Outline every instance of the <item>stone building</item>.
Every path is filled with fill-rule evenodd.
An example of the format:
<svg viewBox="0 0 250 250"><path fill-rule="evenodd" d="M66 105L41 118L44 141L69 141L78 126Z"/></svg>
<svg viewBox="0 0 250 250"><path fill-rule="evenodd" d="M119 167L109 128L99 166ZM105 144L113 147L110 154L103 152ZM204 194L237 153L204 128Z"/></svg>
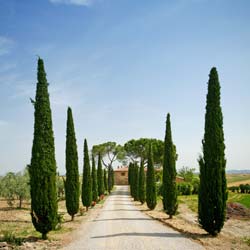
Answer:
<svg viewBox="0 0 250 250"><path fill-rule="evenodd" d="M128 167L126 166L124 167L118 167L118 168L114 170L114 179L115 185L128 185ZM177 176L176 178L176 182L179 183L179 182L183 182L185 180L181 177ZM156 171L161 171L161 169L156 169ZM147 170L147 168L145 168L145 173Z"/></svg>

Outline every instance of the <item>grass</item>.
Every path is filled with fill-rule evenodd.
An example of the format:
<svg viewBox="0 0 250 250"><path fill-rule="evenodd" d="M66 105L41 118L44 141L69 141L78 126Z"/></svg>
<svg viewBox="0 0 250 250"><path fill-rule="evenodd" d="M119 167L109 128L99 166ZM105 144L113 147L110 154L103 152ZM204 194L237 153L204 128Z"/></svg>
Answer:
<svg viewBox="0 0 250 250"><path fill-rule="evenodd" d="M228 194L228 198L227 202L236 202L241 204L248 208L250 208L250 194L245 194L229 192ZM181 203L185 203L189 208L191 210L196 213L198 212L198 195L191 195L187 196L178 196L178 201Z"/></svg>
<svg viewBox="0 0 250 250"><path fill-rule="evenodd" d="M250 208L250 194L245 194L237 193L229 192L228 198L228 202L236 202L241 204L248 208Z"/></svg>

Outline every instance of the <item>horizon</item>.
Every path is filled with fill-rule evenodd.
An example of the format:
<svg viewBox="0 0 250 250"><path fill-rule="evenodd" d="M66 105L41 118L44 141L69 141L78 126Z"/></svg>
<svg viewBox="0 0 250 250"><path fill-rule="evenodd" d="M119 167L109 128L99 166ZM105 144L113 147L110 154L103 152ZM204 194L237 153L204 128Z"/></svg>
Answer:
<svg viewBox="0 0 250 250"><path fill-rule="evenodd" d="M226 171L235 170L249 170L250 137L249 133L250 121L248 109L250 102L249 70L250 44L249 16L250 2L246 0L237 3L233 1L183 0L154 1L88 0L44 0L21 2L17 0L0 1L0 109L1 113L0 124L0 175L10 172L22 171L30 163L34 121L34 110L29 98L34 98L36 85L37 54L44 60L49 88L58 172L65 173L66 114L68 105L72 108L78 147L79 169L82 170L83 140L87 138L89 147L108 141L114 141L122 145L128 140L144 137L164 140L166 116L170 112L173 140L178 153L177 170L184 166L193 167L199 170L197 159L202 152L202 140L204 133L205 111L208 76L211 68L215 66L218 72L221 88L221 103L224 120L224 128L227 164Z"/></svg>

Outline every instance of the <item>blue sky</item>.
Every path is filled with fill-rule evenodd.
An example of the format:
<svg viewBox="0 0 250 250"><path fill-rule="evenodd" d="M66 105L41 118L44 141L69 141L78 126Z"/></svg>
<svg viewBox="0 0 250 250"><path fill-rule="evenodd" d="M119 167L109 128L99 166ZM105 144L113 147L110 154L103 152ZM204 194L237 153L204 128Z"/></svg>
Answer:
<svg viewBox="0 0 250 250"><path fill-rule="evenodd" d="M89 146L107 141L115 141L122 144L132 138L148 137L164 139L165 121L167 112L171 113L173 139L179 155L177 167L190 166L198 168L197 159L201 149L201 141L204 131L204 120L208 75L211 67L217 66L221 83L227 165L227 169L249 169L250 137L250 118L249 114L250 100L250 45L250 2L246 0L235 1L231 0L164 0L160 1L132 0L26 0L0 0L0 144L0 174L23 169L30 162L33 133L33 108L28 97L34 98L36 82L36 66L37 54L44 59L48 79L52 110L58 170L64 174L66 115L67 106L72 106L75 123L80 163L82 169L82 147L84 138L88 138Z"/></svg>

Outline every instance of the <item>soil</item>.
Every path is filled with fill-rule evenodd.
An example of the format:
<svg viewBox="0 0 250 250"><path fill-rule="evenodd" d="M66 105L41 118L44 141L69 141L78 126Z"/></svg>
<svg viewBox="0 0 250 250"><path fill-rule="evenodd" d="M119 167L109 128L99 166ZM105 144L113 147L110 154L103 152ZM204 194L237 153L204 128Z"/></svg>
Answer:
<svg viewBox="0 0 250 250"><path fill-rule="evenodd" d="M220 234L216 237L210 236L199 226L198 221L197 215L188 208L186 204L179 204L178 211L178 215L173 217L171 220L168 216L162 209L162 205L159 201L155 210L151 211L147 208L146 204L141 205L139 202L134 202L137 207L145 213L153 218L158 220L165 224L182 233L188 237L204 246L205 249L212 250L249 250L250 248L249 242L250 234L250 219L242 219L242 217L234 218L233 216L226 221L224 226Z"/></svg>

